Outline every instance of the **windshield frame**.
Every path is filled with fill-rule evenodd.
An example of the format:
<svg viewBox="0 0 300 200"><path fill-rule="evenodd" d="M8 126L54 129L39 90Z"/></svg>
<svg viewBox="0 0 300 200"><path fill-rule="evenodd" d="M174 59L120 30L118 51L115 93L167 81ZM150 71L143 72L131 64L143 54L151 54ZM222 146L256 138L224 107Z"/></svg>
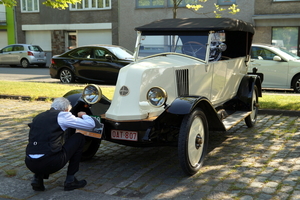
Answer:
<svg viewBox="0 0 300 200"><path fill-rule="evenodd" d="M143 34L142 32L138 31L137 40L135 48L134 57L136 61L139 58L143 57L143 58L164 53L175 53L184 54L188 56L192 56L205 62L209 49L207 44L210 39L210 35L209 32L185 33L187 32L163 32L147 34ZM184 44L188 41L197 41L200 40L202 45L201 56L196 57L196 55L190 55L183 52L183 48ZM151 43L143 41L146 37L157 36L157 44L153 44L151 39ZM158 40L164 40L160 43Z"/></svg>

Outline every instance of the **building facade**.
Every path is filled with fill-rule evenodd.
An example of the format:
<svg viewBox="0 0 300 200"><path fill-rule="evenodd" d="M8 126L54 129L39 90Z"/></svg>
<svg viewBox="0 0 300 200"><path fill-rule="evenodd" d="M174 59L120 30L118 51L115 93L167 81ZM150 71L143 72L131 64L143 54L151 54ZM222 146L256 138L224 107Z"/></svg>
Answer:
<svg viewBox="0 0 300 200"><path fill-rule="evenodd" d="M68 8L64 10L54 9L46 6L41 3L44 1L21 0L23 1L18 1L15 14L16 18L17 43L37 44L47 53L48 61L54 55L60 54L69 49L79 46L91 44L115 44L114 41L118 41L118 0L103 0L99 1L93 0L82 0L81 4L72 5Z"/></svg>
<svg viewBox="0 0 300 200"><path fill-rule="evenodd" d="M134 28L151 22L157 20L167 18L173 18L173 0L123 0L119 2L119 45L123 46L128 49L133 51L135 43L136 37L136 33ZM195 2L195 0L182 0L181 6L177 9L177 18L195 18L199 17L202 18L215 17L215 14L213 12L215 8L214 4L217 4L227 9L233 3L237 4L242 11L234 15L230 14L226 11L222 12L222 17L226 17L235 18L243 20L247 22L253 23L252 18L254 14L254 4L255 0L209 0L205 3L202 3L203 7L196 12L194 12L186 8L186 4Z"/></svg>
<svg viewBox="0 0 300 200"><path fill-rule="evenodd" d="M300 40L300 0L255 0L255 14L253 17L254 24L256 29L255 37L254 38L254 42L259 43L265 43L272 44L283 47L289 51L300 56L299 50Z"/></svg>
<svg viewBox="0 0 300 200"><path fill-rule="evenodd" d="M2 4L0 4L0 49L8 45L9 44L14 44L15 42L15 32L14 13L14 8L6 7Z"/></svg>

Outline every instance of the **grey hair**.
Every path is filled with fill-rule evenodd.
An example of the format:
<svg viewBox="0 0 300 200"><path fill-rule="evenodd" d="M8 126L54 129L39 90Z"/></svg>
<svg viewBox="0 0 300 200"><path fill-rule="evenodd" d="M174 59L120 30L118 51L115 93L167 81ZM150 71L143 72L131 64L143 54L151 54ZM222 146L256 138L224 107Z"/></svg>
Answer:
<svg viewBox="0 0 300 200"><path fill-rule="evenodd" d="M53 104L52 102L51 107L55 109L56 110L65 111L69 111L71 109L71 105L69 100L63 97L59 97L59 98L54 99Z"/></svg>

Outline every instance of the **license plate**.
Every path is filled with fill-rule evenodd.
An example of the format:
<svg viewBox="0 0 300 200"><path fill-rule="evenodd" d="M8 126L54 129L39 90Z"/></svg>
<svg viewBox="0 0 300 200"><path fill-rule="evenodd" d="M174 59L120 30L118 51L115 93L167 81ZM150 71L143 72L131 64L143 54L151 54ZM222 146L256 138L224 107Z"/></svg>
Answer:
<svg viewBox="0 0 300 200"><path fill-rule="evenodd" d="M44 61L44 59L38 59L38 61Z"/></svg>
<svg viewBox="0 0 300 200"><path fill-rule="evenodd" d="M121 140L134 141L138 141L138 133L134 131L117 130L111 130L111 138L114 139Z"/></svg>

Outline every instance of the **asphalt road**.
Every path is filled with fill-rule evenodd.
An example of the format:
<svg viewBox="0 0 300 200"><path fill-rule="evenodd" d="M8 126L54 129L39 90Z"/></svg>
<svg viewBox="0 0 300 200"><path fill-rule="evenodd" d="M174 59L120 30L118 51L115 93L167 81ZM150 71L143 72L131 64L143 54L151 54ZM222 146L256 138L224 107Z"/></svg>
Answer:
<svg viewBox="0 0 300 200"><path fill-rule="evenodd" d="M17 67L10 68L12 67L0 65L0 82L1 80L18 81L25 81L44 82L60 82L59 79L52 79L49 74L49 67L45 68L31 67L27 68Z"/></svg>

